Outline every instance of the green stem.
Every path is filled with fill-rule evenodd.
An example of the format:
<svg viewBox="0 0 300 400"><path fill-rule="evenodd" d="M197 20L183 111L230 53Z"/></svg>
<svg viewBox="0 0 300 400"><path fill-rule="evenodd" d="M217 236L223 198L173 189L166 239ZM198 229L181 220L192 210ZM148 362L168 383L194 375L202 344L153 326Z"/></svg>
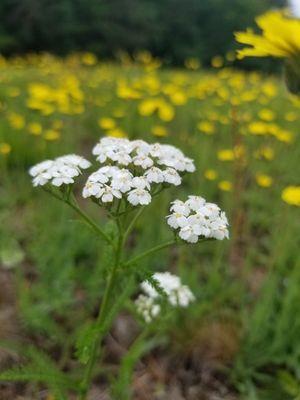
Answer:
<svg viewBox="0 0 300 400"><path fill-rule="evenodd" d="M111 238L96 224L91 220L87 214L83 211L75 204L68 200L64 200L66 204L67 204L80 215L85 222L100 236L108 243L111 244L113 244L113 242Z"/></svg>
<svg viewBox="0 0 300 400"><path fill-rule="evenodd" d="M152 254L158 251L171 246L177 243L177 245L186 244L184 241L178 241L174 239L159 245L155 246L136 256L130 259L122 265L124 266L122 267L126 267L131 265ZM211 241L216 239L208 238L203 238L198 241L198 243L206 241Z"/></svg>
<svg viewBox="0 0 300 400"><path fill-rule="evenodd" d="M52 191L46 188L43 188L46 192L50 194L57 199L62 201L67 204L80 215L87 224L89 226L100 236L108 243L112 245L113 245L113 241L98 225L94 223L84 211L80 209L80 208L77 204L74 195L72 196L73 200L73 202L70 200L71 194L70 192L67 200Z"/></svg>
<svg viewBox="0 0 300 400"><path fill-rule="evenodd" d="M158 251L171 246L176 243L176 240L172 239L174 240L171 240L162 244L155 246L134 257L127 261L124 265L124 267L131 265L152 254Z"/></svg>
<svg viewBox="0 0 300 400"><path fill-rule="evenodd" d="M125 243L133 228L137 220L142 213L145 207L146 206L142 206L137 212L133 218L132 219L124 234L123 239L123 243Z"/></svg>
<svg viewBox="0 0 300 400"><path fill-rule="evenodd" d="M92 381L93 376L93 372L98 355L100 345L104 335L104 330L101 328L105 320L110 298L113 290L116 278L118 268L120 263L123 241L123 237L120 225L118 220L117 223L119 232L118 243L116 250L114 266L108 279L104 294L103 299L100 306L98 316L95 324L95 328L98 333L94 341L91 352L91 356L86 366L81 384L81 393L78 400L84 400L87 398L87 394Z"/></svg>

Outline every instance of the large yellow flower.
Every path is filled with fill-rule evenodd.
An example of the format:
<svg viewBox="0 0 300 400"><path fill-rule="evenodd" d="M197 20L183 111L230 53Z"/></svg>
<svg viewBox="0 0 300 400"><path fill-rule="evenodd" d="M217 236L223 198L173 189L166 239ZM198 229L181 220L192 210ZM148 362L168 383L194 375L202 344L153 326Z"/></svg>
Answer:
<svg viewBox="0 0 300 400"><path fill-rule="evenodd" d="M300 206L300 186L287 186L282 192L281 196L283 200L287 203L291 205Z"/></svg>
<svg viewBox="0 0 300 400"><path fill-rule="evenodd" d="M282 11L270 11L256 18L257 25L261 28L262 32L261 34L255 34L250 28L245 32L239 32L235 33L236 40L240 43L252 46L242 49L238 51L238 58L241 59L248 56L254 56L261 57L270 56L284 58L292 58L300 56L300 20L290 17Z"/></svg>

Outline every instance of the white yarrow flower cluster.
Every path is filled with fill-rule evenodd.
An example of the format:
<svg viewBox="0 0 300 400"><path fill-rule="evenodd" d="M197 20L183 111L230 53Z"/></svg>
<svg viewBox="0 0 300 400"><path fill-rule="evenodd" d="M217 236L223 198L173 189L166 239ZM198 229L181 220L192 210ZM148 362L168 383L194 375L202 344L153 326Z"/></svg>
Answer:
<svg viewBox="0 0 300 400"><path fill-rule="evenodd" d="M225 238L229 238L228 221L224 212L214 203L209 203L203 198L199 196L189 196L187 201L176 200L172 202L170 208L171 214L167 216L167 222L169 226L175 230L178 230L178 234L180 238L190 243L196 243L201 238L212 238L222 240Z"/></svg>
<svg viewBox="0 0 300 400"><path fill-rule="evenodd" d="M179 277L168 272L164 273L156 273L152 276L158 283L161 288L166 294L168 303L174 307L186 307L196 299L187 285L183 285ZM150 285L148 281L145 281L140 285L145 294L140 295L135 302L139 315L140 313L148 324L152 319L159 314L161 308L157 302L161 299L161 295L154 287Z"/></svg>
<svg viewBox="0 0 300 400"><path fill-rule="evenodd" d="M137 312L144 318L145 322L149 323L160 313L161 309L160 305L155 303L155 300L152 298L142 294L141 293L137 299L136 299L135 303Z"/></svg>
<svg viewBox="0 0 300 400"><path fill-rule="evenodd" d="M181 174L185 172L193 172L195 168L193 161L185 156L181 151L173 146L156 143L150 144L142 140L129 141L131 140L109 137L105 137L94 147L93 152L99 162L109 164L102 167L89 177L83 190L83 197L94 197L105 203L113 202L115 198L119 199L126 197L127 201L134 206L141 205L146 205L151 202L153 190L157 184L168 184L177 186L181 184Z"/></svg>
<svg viewBox="0 0 300 400"><path fill-rule="evenodd" d="M53 185L58 187L64 184L70 184L74 183L74 178L80 175L82 169L87 169L92 165L89 161L78 155L71 154L69 155L62 156L52 160L46 160L30 168L29 173L32 177L33 186L42 186L50 183Z"/></svg>

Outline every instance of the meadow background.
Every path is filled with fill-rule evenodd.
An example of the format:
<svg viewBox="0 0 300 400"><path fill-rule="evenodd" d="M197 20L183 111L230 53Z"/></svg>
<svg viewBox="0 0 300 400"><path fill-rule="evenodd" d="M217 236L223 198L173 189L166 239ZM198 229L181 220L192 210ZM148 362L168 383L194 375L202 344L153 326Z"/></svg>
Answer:
<svg viewBox="0 0 300 400"><path fill-rule="evenodd" d="M30 166L44 159L70 153L84 154L88 159L94 143L103 135L174 144L195 160L198 173L185 177L181 198L192 192L218 204L227 212L230 223L230 241L165 251L145 261L142 266L152 271L167 270L178 273L196 295L197 301L187 309L174 311L174 318L167 323L159 325L135 370L133 383L134 399L284 400L300 398L300 318L299 314L300 294L299 211L286 188L299 184L299 135L300 99L288 93L282 80L279 65L267 61L239 62L235 60L233 31L253 25L253 17L272 6L283 6L283 2L234 0L209 2L142 1L106 2L63 1L51 6L46 2L1 1L0 65L0 370L30 358L28 348L33 344L45 352L64 369L73 363L74 349L67 345L88 312L92 318L102 293L105 280L107 253L105 247L60 203L32 187L27 171ZM124 309L106 340L106 378L100 371L91 399L108 399L108 386L114 386L114 371L140 327L130 315L129 305L124 300ZM175 188L158 203L153 201L140 220L131 242L141 248L150 243L159 243L169 236L164 220L170 200L176 196ZM56 399L51 391L35 384L0 382L0 399ZM87 207L82 200L82 205L99 222L106 219L93 206Z"/></svg>

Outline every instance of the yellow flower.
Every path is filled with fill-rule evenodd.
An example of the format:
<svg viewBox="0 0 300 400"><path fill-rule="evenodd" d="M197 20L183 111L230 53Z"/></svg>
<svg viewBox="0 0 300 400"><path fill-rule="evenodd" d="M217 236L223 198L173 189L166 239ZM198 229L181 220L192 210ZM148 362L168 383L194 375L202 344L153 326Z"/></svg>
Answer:
<svg viewBox="0 0 300 400"><path fill-rule="evenodd" d="M95 65L97 62L97 56L92 53L87 52L83 54L82 55L81 59L83 64L90 66Z"/></svg>
<svg viewBox="0 0 300 400"><path fill-rule="evenodd" d="M212 169L208 169L204 171L204 176L207 180L211 180L212 181L216 179L218 175L216 171Z"/></svg>
<svg viewBox="0 0 300 400"><path fill-rule="evenodd" d="M266 146L257 150L254 154L255 157L258 158L263 158L269 161L273 160L274 158L274 150L270 147Z"/></svg>
<svg viewBox="0 0 300 400"><path fill-rule="evenodd" d="M261 87L263 93L268 97L271 98L275 97L278 91L277 87L276 86L273 82L265 82L267 83L263 84L262 89Z"/></svg>
<svg viewBox="0 0 300 400"><path fill-rule="evenodd" d="M8 118L10 125L12 128L20 130L20 129L24 128L25 124L25 120L23 116L15 113L12 113L8 115Z"/></svg>
<svg viewBox="0 0 300 400"><path fill-rule="evenodd" d="M224 180L222 181L220 181L218 185L219 189L223 191L227 191L227 192L232 190L232 183L230 181Z"/></svg>
<svg viewBox="0 0 300 400"><path fill-rule="evenodd" d="M233 62L235 59L235 53L234 51L230 51L226 53L226 60L230 62Z"/></svg>
<svg viewBox="0 0 300 400"><path fill-rule="evenodd" d="M219 55L212 57L211 63L212 67L217 68L221 68L224 64L224 60L222 56L217 56Z"/></svg>
<svg viewBox="0 0 300 400"><path fill-rule="evenodd" d="M284 58L292 57L300 53L300 43L299 39L300 35L300 20L294 19L287 16L281 11L270 11L256 18L256 22L262 31L261 35L255 33L249 29L245 32L238 32L235 34L236 40L240 43L252 46L238 51L238 58L241 59L248 56L254 56L261 57L270 56Z"/></svg>
<svg viewBox="0 0 300 400"><path fill-rule="evenodd" d="M40 124L36 122L32 122L27 125L27 128L30 134L35 135L40 135L42 131L42 127L41 124Z"/></svg>
<svg viewBox="0 0 300 400"><path fill-rule="evenodd" d="M107 130L108 129L114 129L116 127L116 123L115 122L112 118L105 117L98 119L98 124L100 128Z"/></svg>
<svg viewBox="0 0 300 400"><path fill-rule="evenodd" d="M118 138L126 138L127 136L127 135L121 128L117 128L117 127L113 129L107 131L107 136L112 136Z"/></svg>
<svg viewBox="0 0 300 400"><path fill-rule="evenodd" d="M163 121L167 122L171 121L174 117L175 113L174 108L169 104L163 101L162 101L159 106L158 112L159 118Z"/></svg>
<svg viewBox="0 0 300 400"><path fill-rule="evenodd" d="M282 199L282 200L291 205L300 206L300 186L288 186L283 190L281 195Z"/></svg>
<svg viewBox="0 0 300 400"><path fill-rule="evenodd" d="M258 114L260 118L261 119L265 121L271 122L270 121L274 120L275 116L275 114L272 110L268 109L261 109Z"/></svg>
<svg viewBox="0 0 300 400"><path fill-rule="evenodd" d="M125 112L124 110L120 108L121 109L115 109L113 112L113 116L116 118L121 118L125 116Z"/></svg>
<svg viewBox="0 0 300 400"><path fill-rule="evenodd" d="M294 112L287 112L284 117L286 121L293 122L297 120L297 114Z"/></svg>
<svg viewBox="0 0 300 400"><path fill-rule="evenodd" d="M11 145L5 142L1 142L3 143L0 143L0 154L5 155L9 154L11 151Z"/></svg>
<svg viewBox="0 0 300 400"><path fill-rule="evenodd" d="M255 177L257 184L262 187L266 188L271 186L273 182L273 179L269 176L265 174L258 173Z"/></svg>
<svg viewBox="0 0 300 400"><path fill-rule="evenodd" d="M55 141L59 139L60 137L60 132L57 131L52 129L47 129L49 130L46 130L44 134L44 138L49 141Z"/></svg>
<svg viewBox="0 0 300 400"><path fill-rule="evenodd" d="M153 135L156 136L160 137L164 137L168 135L167 129L164 126L156 125L152 127L152 131L151 129Z"/></svg>
<svg viewBox="0 0 300 400"><path fill-rule="evenodd" d="M235 155L233 150L231 149L222 149L218 151L217 156L220 161L233 161L235 159Z"/></svg>
<svg viewBox="0 0 300 400"><path fill-rule="evenodd" d="M202 132L206 134L210 135L215 133L215 127L213 123L209 121L202 121L197 124L197 128Z"/></svg>
<svg viewBox="0 0 300 400"><path fill-rule="evenodd" d="M140 115L145 116L149 116L153 114L157 108L158 106L157 100L155 99L145 99L139 104L138 109Z"/></svg>
<svg viewBox="0 0 300 400"><path fill-rule="evenodd" d="M189 58L185 60L184 64L187 69L195 70L199 69L201 65L200 61L196 58Z"/></svg>
<svg viewBox="0 0 300 400"><path fill-rule="evenodd" d="M286 143L290 143L292 142L294 137L292 132L287 131L287 130L280 129L271 133L280 141Z"/></svg>
<svg viewBox="0 0 300 400"><path fill-rule="evenodd" d="M256 135L266 135L269 133L268 128L268 124L264 123L266 122L258 121L253 121L248 125L248 129L251 134Z"/></svg>
<svg viewBox="0 0 300 400"><path fill-rule="evenodd" d="M174 93L170 96L170 99L173 104L178 106L183 105L187 102L187 97L184 92L178 91Z"/></svg>

